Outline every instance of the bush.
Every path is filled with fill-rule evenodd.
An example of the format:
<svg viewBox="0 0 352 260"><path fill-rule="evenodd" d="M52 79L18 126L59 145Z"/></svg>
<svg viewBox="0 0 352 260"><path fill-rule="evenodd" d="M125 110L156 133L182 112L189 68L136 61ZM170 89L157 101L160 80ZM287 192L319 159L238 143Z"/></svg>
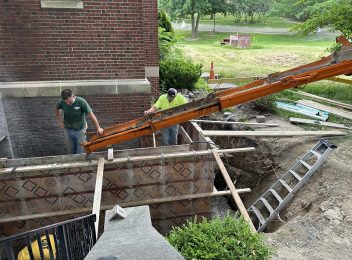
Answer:
<svg viewBox="0 0 352 260"><path fill-rule="evenodd" d="M170 18L166 13L165 11L159 11L158 14L158 26L165 29L166 32L174 33L174 30L172 26Z"/></svg>
<svg viewBox="0 0 352 260"><path fill-rule="evenodd" d="M263 236L264 235L252 232L248 224L242 218L237 218L228 214L222 218L216 218L211 221L204 219L201 223L196 223L196 220L187 222L187 223L180 227L174 228L167 237L168 241L187 259L195 259L199 260L204 259L224 260L243 259L259 259L261 260L270 259L272 252L271 248L264 244Z"/></svg>
<svg viewBox="0 0 352 260"><path fill-rule="evenodd" d="M187 58L180 54L175 55L168 55L165 59L160 61L160 85L161 89L165 89L172 88L180 89L184 88L189 90L193 90L195 84L201 76L202 69L202 65L193 63L191 59Z"/></svg>

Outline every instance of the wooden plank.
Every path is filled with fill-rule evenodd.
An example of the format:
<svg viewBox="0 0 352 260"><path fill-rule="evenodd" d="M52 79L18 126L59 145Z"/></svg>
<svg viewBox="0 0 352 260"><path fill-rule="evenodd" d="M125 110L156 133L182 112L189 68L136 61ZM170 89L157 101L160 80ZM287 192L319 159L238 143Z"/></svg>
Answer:
<svg viewBox="0 0 352 260"><path fill-rule="evenodd" d="M204 136L223 136L244 137L282 137L303 136L341 136L346 135L346 133L341 131L336 130L334 131L224 131L215 130L211 131L203 131Z"/></svg>
<svg viewBox="0 0 352 260"><path fill-rule="evenodd" d="M212 152L215 159L219 167L223 177L227 185L236 204L239 211L240 211L244 218L249 224L254 232L256 232L256 230L252 222L246 209L245 208L243 203L228 173L219 155L217 150L213 149L212 148Z"/></svg>
<svg viewBox="0 0 352 260"><path fill-rule="evenodd" d="M261 123L244 122L240 122L222 121L204 120L203 120L192 120L192 122L202 122L206 123L221 124L225 124L240 125L255 126L272 127L276 127L280 126L277 124Z"/></svg>
<svg viewBox="0 0 352 260"><path fill-rule="evenodd" d="M202 193L186 195L153 199L137 201L120 203L118 204L122 207L129 207L136 206L149 205L159 203L165 203L173 201L177 201L193 199L208 197L212 197L221 196L231 195L231 191L227 190L228 191L216 191L208 193ZM92 208L83 208L79 209L75 209L69 210L35 214L4 218L0 218L0 223L6 223L20 221L53 217L70 215L87 213L92 211ZM240 194L251 192L251 189L247 188L239 189L236 191ZM116 205L112 204L110 205L105 205L101 206L100 210L107 210L112 208Z"/></svg>
<svg viewBox="0 0 352 260"><path fill-rule="evenodd" d="M191 138L182 126L180 124L179 129L180 133L183 137L186 142L186 143L190 144L194 142L193 141Z"/></svg>
<svg viewBox="0 0 352 260"><path fill-rule="evenodd" d="M93 167L97 165L96 159L91 161L83 162L61 163L42 165L27 166L4 168L0 168L0 176L7 174L11 174L12 177L16 177L13 173L22 173L34 171L53 170L57 169L78 168ZM208 150L202 150L200 151L183 152L173 153L166 153L162 155L136 156L117 158L110 161L105 162L106 165L114 164L118 164L130 162L135 162L147 160L153 160L165 158L166 159L177 158L181 158L193 156L199 156L208 155L212 153ZM225 153L230 153L243 152L245 148L237 148L233 149L226 149ZM247 147L248 151L252 151L252 147Z"/></svg>
<svg viewBox="0 0 352 260"><path fill-rule="evenodd" d="M290 92L295 93L296 93L303 96L310 97L310 98L322 101L329 103L330 103L339 107L344 108L350 110L352 110L352 105L340 102L330 99L329 99L315 95L301 91L295 91L289 90Z"/></svg>
<svg viewBox="0 0 352 260"><path fill-rule="evenodd" d="M101 200L102 194L103 175L104 171L104 165L105 159L103 158L99 158L98 163L97 171L95 188L92 213L96 215L95 229L96 231L96 236L98 239L98 231L100 215Z"/></svg>
<svg viewBox="0 0 352 260"><path fill-rule="evenodd" d="M352 130L352 128L348 127L343 124L339 124L335 123L321 121L315 120L311 120L307 119L299 118L290 117L289 119L291 123L297 123L308 124L324 126L336 128L343 129Z"/></svg>
<svg viewBox="0 0 352 260"><path fill-rule="evenodd" d="M352 80L341 78L336 77L332 77L332 78L325 79L327 80L341 83L350 84L352 85Z"/></svg>
<svg viewBox="0 0 352 260"><path fill-rule="evenodd" d="M347 119L352 120L352 112L347 111L340 109L324 105L313 101L305 100L298 100L300 101L296 101L296 103L311 107L317 109L325 111L330 113L341 117Z"/></svg>
<svg viewBox="0 0 352 260"><path fill-rule="evenodd" d="M246 77L228 78L214 79L210 79L208 80L208 84L230 83L243 82L249 82L257 80L264 77L258 76L254 76L252 77Z"/></svg>

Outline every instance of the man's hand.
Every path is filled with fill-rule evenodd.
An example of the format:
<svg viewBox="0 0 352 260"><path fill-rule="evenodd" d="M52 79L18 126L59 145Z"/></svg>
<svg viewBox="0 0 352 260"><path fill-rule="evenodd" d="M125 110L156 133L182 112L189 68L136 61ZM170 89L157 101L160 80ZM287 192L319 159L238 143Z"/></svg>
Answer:
<svg viewBox="0 0 352 260"><path fill-rule="evenodd" d="M62 121L58 121L59 125L60 128L64 129L64 123Z"/></svg>
<svg viewBox="0 0 352 260"><path fill-rule="evenodd" d="M98 128L97 130L97 134L100 135L102 135L104 131L103 128Z"/></svg>
<svg viewBox="0 0 352 260"><path fill-rule="evenodd" d="M149 110L145 110L147 111L144 111L144 115L149 115L151 112Z"/></svg>

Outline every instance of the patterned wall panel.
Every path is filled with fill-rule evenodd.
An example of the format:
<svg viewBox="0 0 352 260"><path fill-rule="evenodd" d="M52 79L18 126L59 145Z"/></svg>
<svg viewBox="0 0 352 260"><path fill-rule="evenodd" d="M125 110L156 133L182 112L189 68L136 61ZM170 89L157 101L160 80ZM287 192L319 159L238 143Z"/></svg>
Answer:
<svg viewBox="0 0 352 260"><path fill-rule="evenodd" d="M213 162L210 156L197 157L193 156L188 158L162 159L137 162L131 162L123 164L106 164L104 171L102 201L102 205L110 205L125 202L139 201L151 199L209 192L213 191ZM7 180L3 174L0 180L0 218L34 214L92 207L94 195L96 172L96 166L89 166L87 167L74 167L69 169L39 170L24 174L21 178L17 173L14 180L9 173ZM206 197L205 199L188 200L150 205L151 216L158 230L163 233L168 232L171 226L181 223L195 215L205 215L211 212L209 201ZM63 220L71 217L70 216L56 218L52 217L46 219L41 222L36 221L15 222L8 226L0 224L1 233L11 234L16 233L20 230L26 230Z"/></svg>

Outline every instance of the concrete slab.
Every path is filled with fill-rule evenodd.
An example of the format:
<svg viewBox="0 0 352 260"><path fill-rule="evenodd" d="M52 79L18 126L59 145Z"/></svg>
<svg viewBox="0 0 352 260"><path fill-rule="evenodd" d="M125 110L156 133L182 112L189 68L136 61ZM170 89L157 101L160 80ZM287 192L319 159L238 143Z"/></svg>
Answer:
<svg viewBox="0 0 352 260"><path fill-rule="evenodd" d="M151 225L149 207L147 206L139 206L141 207L126 208L128 215L126 219L115 219L111 221L105 220L105 226L103 234L85 259L88 260L104 259L135 260L156 259L161 260L179 260L184 259L181 254L168 243L165 238L156 231Z"/></svg>

